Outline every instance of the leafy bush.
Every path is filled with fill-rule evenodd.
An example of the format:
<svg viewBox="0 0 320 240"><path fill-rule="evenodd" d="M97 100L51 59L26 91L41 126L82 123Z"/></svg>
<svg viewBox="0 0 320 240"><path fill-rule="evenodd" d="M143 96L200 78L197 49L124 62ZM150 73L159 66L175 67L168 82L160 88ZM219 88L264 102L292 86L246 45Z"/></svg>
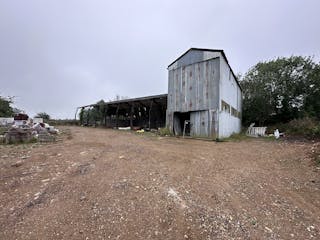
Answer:
<svg viewBox="0 0 320 240"><path fill-rule="evenodd" d="M0 97L0 117L10 117L12 116L14 112L13 113L13 109L11 105L13 103L12 98L5 98L1 96Z"/></svg>
<svg viewBox="0 0 320 240"><path fill-rule="evenodd" d="M41 112L39 113L34 117L37 118L41 118L46 122L51 119L50 115L45 112Z"/></svg>
<svg viewBox="0 0 320 240"><path fill-rule="evenodd" d="M320 136L320 122L315 120L315 119L307 117L300 119L296 119L292 120L287 124L286 125L286 131L288 134L297 135L316 136Z"/></svg>
<svg viewBox="0 0 320 240"><path fill-rule="evenodd" d="M74 125L78 125L80 124L79 120L69 119L58 119L56 120L52 119L48 121L47 121L49 125L55 126L62 125L69 125L67 126Z"/></svg>
<svg viewBox="0 0 320 240"><path fill-rule="evenodd" d="M8 127L0 127L0 135L4 135L5 133L8 129Z"/></svg>

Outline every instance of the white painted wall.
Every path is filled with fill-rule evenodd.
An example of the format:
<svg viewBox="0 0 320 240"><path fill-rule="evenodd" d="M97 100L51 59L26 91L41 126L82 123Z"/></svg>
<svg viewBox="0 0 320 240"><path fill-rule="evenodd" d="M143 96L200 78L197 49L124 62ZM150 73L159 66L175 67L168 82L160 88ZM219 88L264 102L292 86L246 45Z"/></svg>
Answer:
<svg viewBox="0 0 320 240"><path fill-rule="evenodd" d="M219 108L218 119L219 123L218 136L220 138L230 137L229 136L234 133L239 133L241 130L241 119L231 115L231 107L235 108L236 110L241 112L241 101L242 103L241 91L227 63L223 57L221 57L220 65L220 69L219 98ZM221 106L221 99L227 103L231 106L229 112L222 111Z"/></svg>
<svg viewBox="0 0 320 240"><path fill-rule="evenodd" d="M239 133L241 130L241 123L240 119L235 117L230 114L223 111L220 111L219 114L219 138L224 138L228 137L234 133Z"/></svg>

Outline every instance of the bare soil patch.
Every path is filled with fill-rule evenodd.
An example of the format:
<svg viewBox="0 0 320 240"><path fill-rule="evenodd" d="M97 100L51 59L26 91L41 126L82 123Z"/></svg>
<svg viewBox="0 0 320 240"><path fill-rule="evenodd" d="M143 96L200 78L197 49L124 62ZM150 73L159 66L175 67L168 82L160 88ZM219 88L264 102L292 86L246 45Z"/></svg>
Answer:
<svg viewBox="0 0 320 240"><path fill-rule="evenodd" d="M0 239L246 239L320 239L320 168L313 159L314 149L320 145L316 142L247 140L236 142L218 142L151 136L105 129L70 127L62 140L55 143L46 144L0 145Z"/></svg>

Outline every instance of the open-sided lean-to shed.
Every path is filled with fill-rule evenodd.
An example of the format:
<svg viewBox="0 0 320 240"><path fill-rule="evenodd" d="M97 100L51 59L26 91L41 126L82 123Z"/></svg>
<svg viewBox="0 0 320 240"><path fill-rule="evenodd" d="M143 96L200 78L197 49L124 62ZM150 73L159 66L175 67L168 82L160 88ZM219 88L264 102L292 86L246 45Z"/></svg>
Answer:
<svg viewBox="0 0 320 240"><path fill-rule="evenodd" d="M168 98L166 118L166 125L171 131L177 135L181 135L184 131L188 134L193 137L223 138L229 136L233 133L239 133L241 129L241 118L242 96L241 88L234 73L233 72L223 51L219 50L191 48L172 63L168 67L169 74L168 78Z"/></svg>
<svg viewBox="0 0 320 240"><path fill-rule="evenodd" d="M88 126L92 126L101 125L107 127L113 128L124 127L129 127L132 129L136 128L155 129L165 126L166 109L167 99L167 94L163 94L159 95L155 95L137 98L126 99L94 104L78 107L75 115L77 115L79 109L83 112L87 111L85 115L80 120L81 125ZM94 112L98 112L100 113L98 117L92 116L87 116ZM96 110L91 112L92 108Z"/></svg>

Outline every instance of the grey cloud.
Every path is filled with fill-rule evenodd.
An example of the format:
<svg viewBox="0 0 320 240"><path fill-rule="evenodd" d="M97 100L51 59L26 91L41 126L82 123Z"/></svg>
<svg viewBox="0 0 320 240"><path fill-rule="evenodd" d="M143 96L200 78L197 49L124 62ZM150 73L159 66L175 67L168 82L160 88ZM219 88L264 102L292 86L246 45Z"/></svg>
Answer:
<svg viewBox="0 0 320 240"><path fill-rule="evenodd" d="M16 105L28 112L31 116L40 111L45 111L57 118L72 118L76 107L95 102L101 99L109 100L117 94L124 96L135 97L163 93L167 92L167 65L190 47L219 48L224 49L234 71L244 73L258 61L270 59L277 56L289 56L293 54L312 55L318 60L320 55L320 30L318 26L320 18L317 12L320 6L317 0L301 1L297 0L245 1L228 0L224 1L181 1L149 1L145 0L129 1L70 0L42 1L38 0L20 1L0 0L0 94L17 96Z"/></svg>

